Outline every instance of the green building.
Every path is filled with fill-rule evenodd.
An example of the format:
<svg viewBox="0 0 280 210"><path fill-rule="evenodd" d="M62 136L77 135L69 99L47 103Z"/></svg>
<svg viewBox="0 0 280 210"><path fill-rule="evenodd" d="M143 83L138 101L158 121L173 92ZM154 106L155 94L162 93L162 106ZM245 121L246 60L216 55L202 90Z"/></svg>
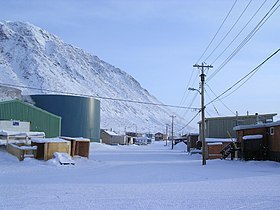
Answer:
<svg viewBox="0 0 280 210"><path fill-rule="evenodd" d="M236 126L241 125L250 125L259 123L272 122L273 122L273 117L277 115L276 113L270 114L260 114L260 115L256 113L255 115L235 116L220 117L206 118L205 121L205 137L208 138L227 138L236 137L236 132L232 129ZM199 130L201 134L201 121L197 123L199 123Z"/></svg>
<svg viewBox="0 0 280 210"><path fill-rule="evenodd" d="M30 122L30 127L31 131L45 132L46 137L56 137L61 135L61 117L58 116L39 108L32 105L28 103L23 102L19 100L11 100L13 101L8 101L0 102L0 120L12 120L25 121Z"/></svg>

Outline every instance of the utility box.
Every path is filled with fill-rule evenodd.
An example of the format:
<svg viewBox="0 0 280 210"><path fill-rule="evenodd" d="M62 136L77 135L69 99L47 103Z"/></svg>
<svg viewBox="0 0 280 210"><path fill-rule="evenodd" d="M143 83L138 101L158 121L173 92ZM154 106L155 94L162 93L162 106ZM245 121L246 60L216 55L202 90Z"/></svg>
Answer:
<svg viewBox="0 0 280 210"><path fill-rule="evenodd" d="M0 123L0 130L14 131L19 132L29 132L30 130L30 122L27 122L15 120L1 120Z"/></svg>

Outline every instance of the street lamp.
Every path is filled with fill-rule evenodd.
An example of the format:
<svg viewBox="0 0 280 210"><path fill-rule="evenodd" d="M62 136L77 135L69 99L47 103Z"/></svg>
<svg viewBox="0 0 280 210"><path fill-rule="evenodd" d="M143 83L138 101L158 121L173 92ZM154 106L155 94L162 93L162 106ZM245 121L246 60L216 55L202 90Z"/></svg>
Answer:
<svg viewBox="0 0 280 210"><path fill-rule="evenodd" d="M200 95L201 93L198 89L192 88L188 88L189 91L197 91Z"/></svg>

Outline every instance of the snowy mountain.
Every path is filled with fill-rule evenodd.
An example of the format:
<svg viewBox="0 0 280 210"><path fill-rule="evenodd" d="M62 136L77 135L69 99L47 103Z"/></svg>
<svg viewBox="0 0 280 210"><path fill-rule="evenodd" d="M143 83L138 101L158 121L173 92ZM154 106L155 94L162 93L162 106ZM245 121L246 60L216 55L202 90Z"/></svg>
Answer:
<svg viewBox="0 0 280 210"><path fill-rule="evenodd" d="M92 95L112 98L125 99L155 103L161 103L139 84L134 78L123 71L101 60L97 57L85 52L81 49L77 48L65 43L59 38L29 23L0 21L0 68L1 72L0 79L0 83L32 87L37 89L32 89L20 88L23 95L49 93L58 93L53 91L57 91L71 93ZM124 131L124 129L132 131L138 130L147 132L164 131L165 124L170 122L171 111L163 107L112 100L101 99L101 128L111 128L117 131Z"/></svg>

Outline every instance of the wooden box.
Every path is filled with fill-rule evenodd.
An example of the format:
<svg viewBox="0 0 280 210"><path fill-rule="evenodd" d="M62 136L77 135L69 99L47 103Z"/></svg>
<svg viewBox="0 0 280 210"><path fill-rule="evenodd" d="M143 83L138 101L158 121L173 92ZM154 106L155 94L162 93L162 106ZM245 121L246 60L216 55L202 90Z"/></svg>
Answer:
<svg viewBox="0 0 280 210"><path fill-rule="evenodd" d="M77 156L85 157L89 158L90 140L85 138L80 138L64 137L60 137L60 138L71 142L71 150L70 154L72 157Z"/></svg>
<svg viewBox="0 0 280 210"><path fill-rule="evenodd" d="M39 159L48 160L53 158L53 155L55 152L66 153L70 155L71 149L71 142L58 138L49 138L39 139L32 138L31 141L31 145L33 146L37 146L37 153L36 158Z"/></svg>
<svg viewBox="0 0 280 210"><path fill-rule="evenodd" d="M7 144L7 148L6 146L7 152L8 152L13 155L17 157L20 161L24 160L25 157L29 157L34 158L36 157L37 149L37 147L36 146L32 146L21 143L10 143L12 144Z"/></svg>

